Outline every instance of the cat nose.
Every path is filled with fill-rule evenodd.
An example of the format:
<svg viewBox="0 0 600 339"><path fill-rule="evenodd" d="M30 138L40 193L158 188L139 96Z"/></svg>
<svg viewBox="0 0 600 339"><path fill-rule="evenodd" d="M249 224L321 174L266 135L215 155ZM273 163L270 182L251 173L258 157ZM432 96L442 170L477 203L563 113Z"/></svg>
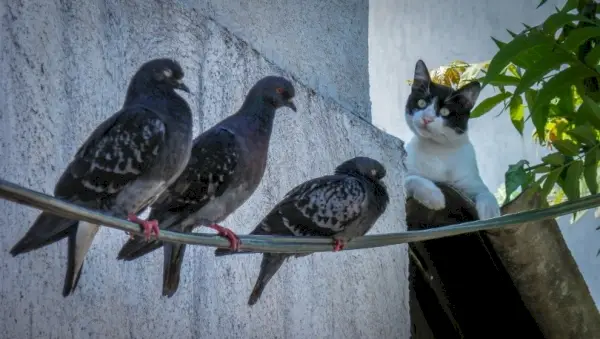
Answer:
<svg viewBox="0 0 600 339"><path fill-rule="evenodd" d="M432 122L433 122L434 118L430 117L422 117L423 124L426 125Z"/></svg>

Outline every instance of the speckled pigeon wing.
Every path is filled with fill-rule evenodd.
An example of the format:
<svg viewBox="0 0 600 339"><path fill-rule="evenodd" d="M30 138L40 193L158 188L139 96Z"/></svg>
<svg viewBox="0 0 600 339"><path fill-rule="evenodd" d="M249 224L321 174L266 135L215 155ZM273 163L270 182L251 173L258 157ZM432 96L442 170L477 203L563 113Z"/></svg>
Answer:
<svg viewBox="0 0 600 339"><path fill-rule="evenodd" d="M191 157L185 169L178 178L153 204L149 218L158 220L160 229L175 230L181 232L188 231L181 228L181 222L194 213L198 211L210 201L222 195L231 184L235 177L238 166L240 153L240 147L235 135L228 130L220 127L216 127L206 131L195 139ZM134 260L151 252L161 247L163 242L155 241L149 242L138 236L127 241L121 249L118 256L119 259Z"/></svg>
<svg viewBox="0 0 600 339"><path fill-rule="evenodd" d="M152 206L151 218L161 219L160 215L166 212L175 213L189 214L199 210L211 200L220 196L227 190L235 176L240 154L240 147L234 134L223 128L215 128L204 133L196 138L189 163L181 175L163 194Z"/></svg>
<svg viewBox="0 0 600 339"><path fill-rule="evenodd" d="M131 107L118 112L99 126L80 148L57 183L55 189L55 196L86 202L109 198L118 194L125 186L145 173L147 169L154 165L165 140L165 125L158 115L154 112L142 107Z"/></svg>
<svg viewBox="0 0 600 339"><path fill-rule="evenodd" d="M366 207L367 194L363 185L358 179L352 177L332 175L314 179L306 182L296 187L288 193L280 203L275 206L259 225L253 234L271 234L305 236L330 236L343 231L360 217Z"/></svg>

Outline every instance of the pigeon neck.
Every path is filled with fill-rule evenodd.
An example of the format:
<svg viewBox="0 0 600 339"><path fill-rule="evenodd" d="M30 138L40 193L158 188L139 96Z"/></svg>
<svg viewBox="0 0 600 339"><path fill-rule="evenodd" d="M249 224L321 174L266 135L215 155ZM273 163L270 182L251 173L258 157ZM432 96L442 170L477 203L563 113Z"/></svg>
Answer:
<svg viewBox="0 0 600 339"><path fill-rule="evenodd" d="M191 120L190 108L186 101L177 93L174 91L166 91L156 88L144 91L139 91L130 87L129 89L123 106L141 105L149 109L156 108L160 108L160 111L170 112L172 117L183 122L189 123ZM151 106L146 105L151 101Z"/></svg>
<svg viewBox="0 0 600 339"><path fill-rule="evenodd" d="M260 99L255 98L254 100L246 100L239 112L246 117L249 130L256 130L259 134L270 135L272 130L275 112L276 108Z"/></svg>
<svg viewBox="0 0 600 339"><path fill-rule="evenodd" d="M383 182L374 178L367 176L355 170L349 170L337 171L336 169L335 174L349 175L363 180L367 181L372 189L373 196L375 200L375 207L379 212L383 213L387 207L389 200L389 196L387 192L387 188Z"/></svg>

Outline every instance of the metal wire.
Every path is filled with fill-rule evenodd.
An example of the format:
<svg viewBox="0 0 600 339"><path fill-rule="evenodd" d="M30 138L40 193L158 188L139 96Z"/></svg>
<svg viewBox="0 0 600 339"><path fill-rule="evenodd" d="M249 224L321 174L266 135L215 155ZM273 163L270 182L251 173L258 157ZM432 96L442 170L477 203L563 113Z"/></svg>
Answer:
<svg viewBox="0 0 600 339"><path fill-rule="evenodd" d="M595 207L600 206L600 193L575 200L562 203L551 207L512 214L486 220L481 220L424 230L357 237L347 244L344 250L351 250L380 247L442 238L480 231L500 229L513 225L525 223L530 221L548 219ZM0 197L7 200L39 209L67 218L84 221L118 229L140 235L144 234L137 224L65 202L54 197L28 189L0 178ZM327 252L332 250L332 239L321 237L293 237L240 235L240 250L256 252L293 253ZM213 234L199 233L187 234L162 230L157 239L169 242L181 243L192 245L227 248L229 244L228 240Z"/></svg>

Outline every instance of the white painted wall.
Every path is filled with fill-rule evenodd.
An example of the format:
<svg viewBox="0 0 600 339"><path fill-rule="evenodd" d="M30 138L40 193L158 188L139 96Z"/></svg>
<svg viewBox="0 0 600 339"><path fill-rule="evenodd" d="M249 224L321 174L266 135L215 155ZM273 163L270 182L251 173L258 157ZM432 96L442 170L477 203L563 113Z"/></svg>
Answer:
<svg viewBox="0 0 600 339"><path fill-rule="evenodd" d="M506 29L519 32L522 28L521 22L532 26L541 23L546 16L554 11L554 5L561 7L563 0L552 0L539 9L535 9L540 0L475 1L471 0L406 1L384 0L371 0L369 12L369 69L373 124L406 141L412 136L404 120L404 107L410 88L405 81L412 78L417 59L422 58L431 69L458 59L473 62L489 60L498 49L489 37L493 36L504 41L510 39ZM522 139L513 127L507 115L498 116L500 108L481 118L475 119L470 123L470 135L476 150L483 179L494 192L504 180L504 174L509 165L523 159L536 163L545 153L531 142L532 126L526 130ZM596 303L600 303L600 257L595 257L600 245L600 232L594 229L600 224L589 211L576 225L569 225L569 216L559 219L561 230L587 282ZM487 87L480 96L480 100L494 93Z"/></svg>

